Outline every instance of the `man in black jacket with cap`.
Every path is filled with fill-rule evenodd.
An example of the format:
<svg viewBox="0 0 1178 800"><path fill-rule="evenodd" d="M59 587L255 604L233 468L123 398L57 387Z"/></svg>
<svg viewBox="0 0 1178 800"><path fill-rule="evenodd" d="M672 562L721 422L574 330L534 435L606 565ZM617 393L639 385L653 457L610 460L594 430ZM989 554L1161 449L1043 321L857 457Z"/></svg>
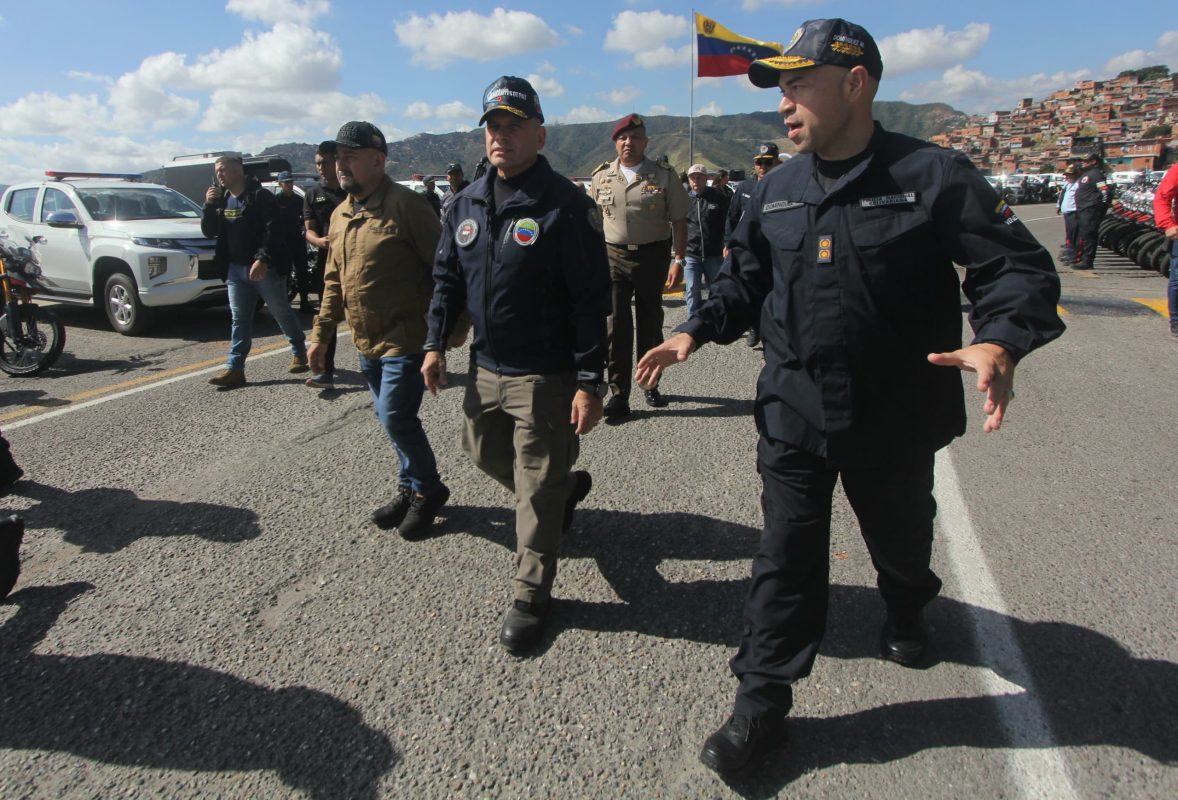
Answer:
<svg viewBox="0 0 1178 800"><path fill-rule="evenodd" d="M942 583L930 568L935 504L932 493L934 453L965 431L964 391L956 368L977 373L977 389L986 393L984 431L998 431L1013 395L1015 366L1025 355L1063 333L1056 309L1060 285L1051 258L963 155L884 130L872 121L872 104L883 69L879 51L867 30L838 18L804 22L783 55L752 63L748 76L756 86L781 89L780 113L799 154L761 180L730 243L730 262L703 308L639 363L636 378L648 381L707 341L732 343L759 312L766 362L758 383L755 411L765 527L753 564L740 647L730 665L739 682L732 717L704 743L700 760L719 773L737 772L784 739L785 716L792 706L792 685L810 672L824 633L828 599L831 504L836 480L840 478L876 568L886 615L880 638L880 657L909 667L920 664L927 644L922 610L938 593ZM959 295L962 289L972 304L973 343L962 348ZM966 278L960 284L954 263L965 266Z"/></svg>
<svg viewBox="0 0 1178 800"><path fill-rule="evenodd" d="M579 453L578 437L588 433L601 420L611 283L598 210L581 189L554 172L540 152L547 138L539 98L528 81L505 75L489 85L483 97L486 146L491 169L455 198L445 218L434 267L435 290L429 312L423 376L432 393L447 382L443 347L466 310L473 324L472 367L466 385L462 446L475 464L515 495L517 548L513 600L500 630L500 644L515 655L523 653L539 641L549 608L562 535L570 526L575 506L592 487L589 472L570 471Z"/></svg>

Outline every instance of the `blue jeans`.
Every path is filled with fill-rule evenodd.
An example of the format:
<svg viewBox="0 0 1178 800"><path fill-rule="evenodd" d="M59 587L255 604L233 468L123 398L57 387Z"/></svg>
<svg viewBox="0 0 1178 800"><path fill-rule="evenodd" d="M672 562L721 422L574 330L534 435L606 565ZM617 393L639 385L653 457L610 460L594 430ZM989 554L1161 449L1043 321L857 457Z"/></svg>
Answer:
<svg viewBox="0 0 1178 800"><path fill-rule="evenodd" d="M688 317L692 315L702 304L702 297L703 281L706 276L709 289L718 276L723 260L721 256L704 257L700 256L686 255L685 259L684 272L686 287L686 301Z"/></svg>
<svg viewBox="0 0 1178 800"><path fill-rule="evenodd" d="M434 493L442 486L434 454L418 415L426 385L420 371L425 354L416 355L370 359L362 355L359 357L360 369L368 384L378 419L393 445L400 462L399 486L427 495Z"/></svg>
<svg viewBox="0 0 1178 800"><path fill-rule="evenodd" d="M288 301L285 274L269 268L261 281L251 281L248 276L249 267L230 263L227 281L229 302L232 316L230 347L227 363L227 369L242 370L251 348L253 323L258 297L263 300L288 340L294 355L304 355L306 351L304 333L298 319Z"/></svg>
<svg viewBox="0 0 1178 800"><path fill-rule="evenodd" d="M1168 300L1170 324L1172 328L1178 326L1178 241L1171 243L1171 254L1170 272L1168 286Z"/></svg>

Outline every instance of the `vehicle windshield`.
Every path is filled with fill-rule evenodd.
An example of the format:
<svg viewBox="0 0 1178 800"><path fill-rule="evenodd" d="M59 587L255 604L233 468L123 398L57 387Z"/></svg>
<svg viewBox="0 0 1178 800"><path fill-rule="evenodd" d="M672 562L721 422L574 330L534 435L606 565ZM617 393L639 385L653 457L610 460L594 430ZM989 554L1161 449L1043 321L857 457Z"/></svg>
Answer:
<svg viewBox="0 0 1178 800"><path fill-rule="evenodd" d="M95 221L168 219L183 218L200 218L201 210L195 203L172 189L129 186L105 188L77 188L77 194Z"/></svg>

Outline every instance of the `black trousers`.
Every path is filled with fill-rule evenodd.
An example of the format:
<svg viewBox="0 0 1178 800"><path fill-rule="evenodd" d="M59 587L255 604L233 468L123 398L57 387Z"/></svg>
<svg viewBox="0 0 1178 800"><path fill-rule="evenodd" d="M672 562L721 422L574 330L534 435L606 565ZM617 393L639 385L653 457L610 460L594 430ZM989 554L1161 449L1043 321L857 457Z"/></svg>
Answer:
<svg viewBox="0 0 1178 800"><path fill-rule="evenodd" d="M1104 209L1098 206L1076 211L1077 227L1077 242L1076 261L1086 267L1091 268L1094 264L1100 224L1104 215Z"/></svg>
<svg viewBox="0 0 1178 800"><path fill-rule="evenodd" d="M1063 214L1065 230L1065 241L1064 245L1065 261L1070 263L1075 260L1077 244L1079 222L1078 224L1077 212L1067 212Z"/></svg>
<svg viewBox="0 0 1178 800"><path fill-rule="evenodd" d="M751 716L788 712L792 704L792 683L809 675L824 634L828 609L831 506L836 479L840 476L878 575L877 584L889 612L903 616L919 611L939 593L942 583L930 567L935 509L932 452L878 466L835 470L824 459L787 444L762 437L758 444L758 467L763 483L762 503L765 522L760 545L752 565L752 584L745 604L742 641L730 667L740 682L734 712Z"/></svg>

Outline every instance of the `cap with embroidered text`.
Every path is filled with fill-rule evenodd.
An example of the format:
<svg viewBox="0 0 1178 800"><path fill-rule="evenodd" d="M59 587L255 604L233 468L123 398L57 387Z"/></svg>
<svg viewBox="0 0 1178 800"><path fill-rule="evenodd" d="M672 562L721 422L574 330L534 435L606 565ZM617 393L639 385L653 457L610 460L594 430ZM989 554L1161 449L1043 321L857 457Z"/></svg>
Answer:
<svg viewBox="0 0 1178 800"><path fill-rule="evenodd" d="M385 138L379 129L370 122L362 121L351 121L346 123L340 128L335 141L337 146L356 149L369 148L378 149L383 153L387 154L387 146Z"/></svg>
<svg viewBox="0 0 1178 800"><path fill-rule="evenodd" d="M544 119L538 94L527 80L513 76L501 76L489 85L483 94L483 113L478 125L484 124L491 113L497 110L503 110L524 119L534 118L543 123Z"/></svg>
<svg viewBox="0 0 1178 800"><path fill-rule="evenodd" d="M879 81L882 75L882 59L876 42L863 27L840 18L808 20L796 31L782 55L754 61L749 67L748 75L751 82L761 88L777 87L782 72L822 65L829 65L850 68L862 65L870 75Z"/></svg>
<svg viewBox="0 0 1178 800"><path fill-rule="evenodd" d="M779 158L780 154L779 148L777 144L773 142L766 142L758 146L758 149L754 156L754 161L765 160L775 160Z"/></svg>

